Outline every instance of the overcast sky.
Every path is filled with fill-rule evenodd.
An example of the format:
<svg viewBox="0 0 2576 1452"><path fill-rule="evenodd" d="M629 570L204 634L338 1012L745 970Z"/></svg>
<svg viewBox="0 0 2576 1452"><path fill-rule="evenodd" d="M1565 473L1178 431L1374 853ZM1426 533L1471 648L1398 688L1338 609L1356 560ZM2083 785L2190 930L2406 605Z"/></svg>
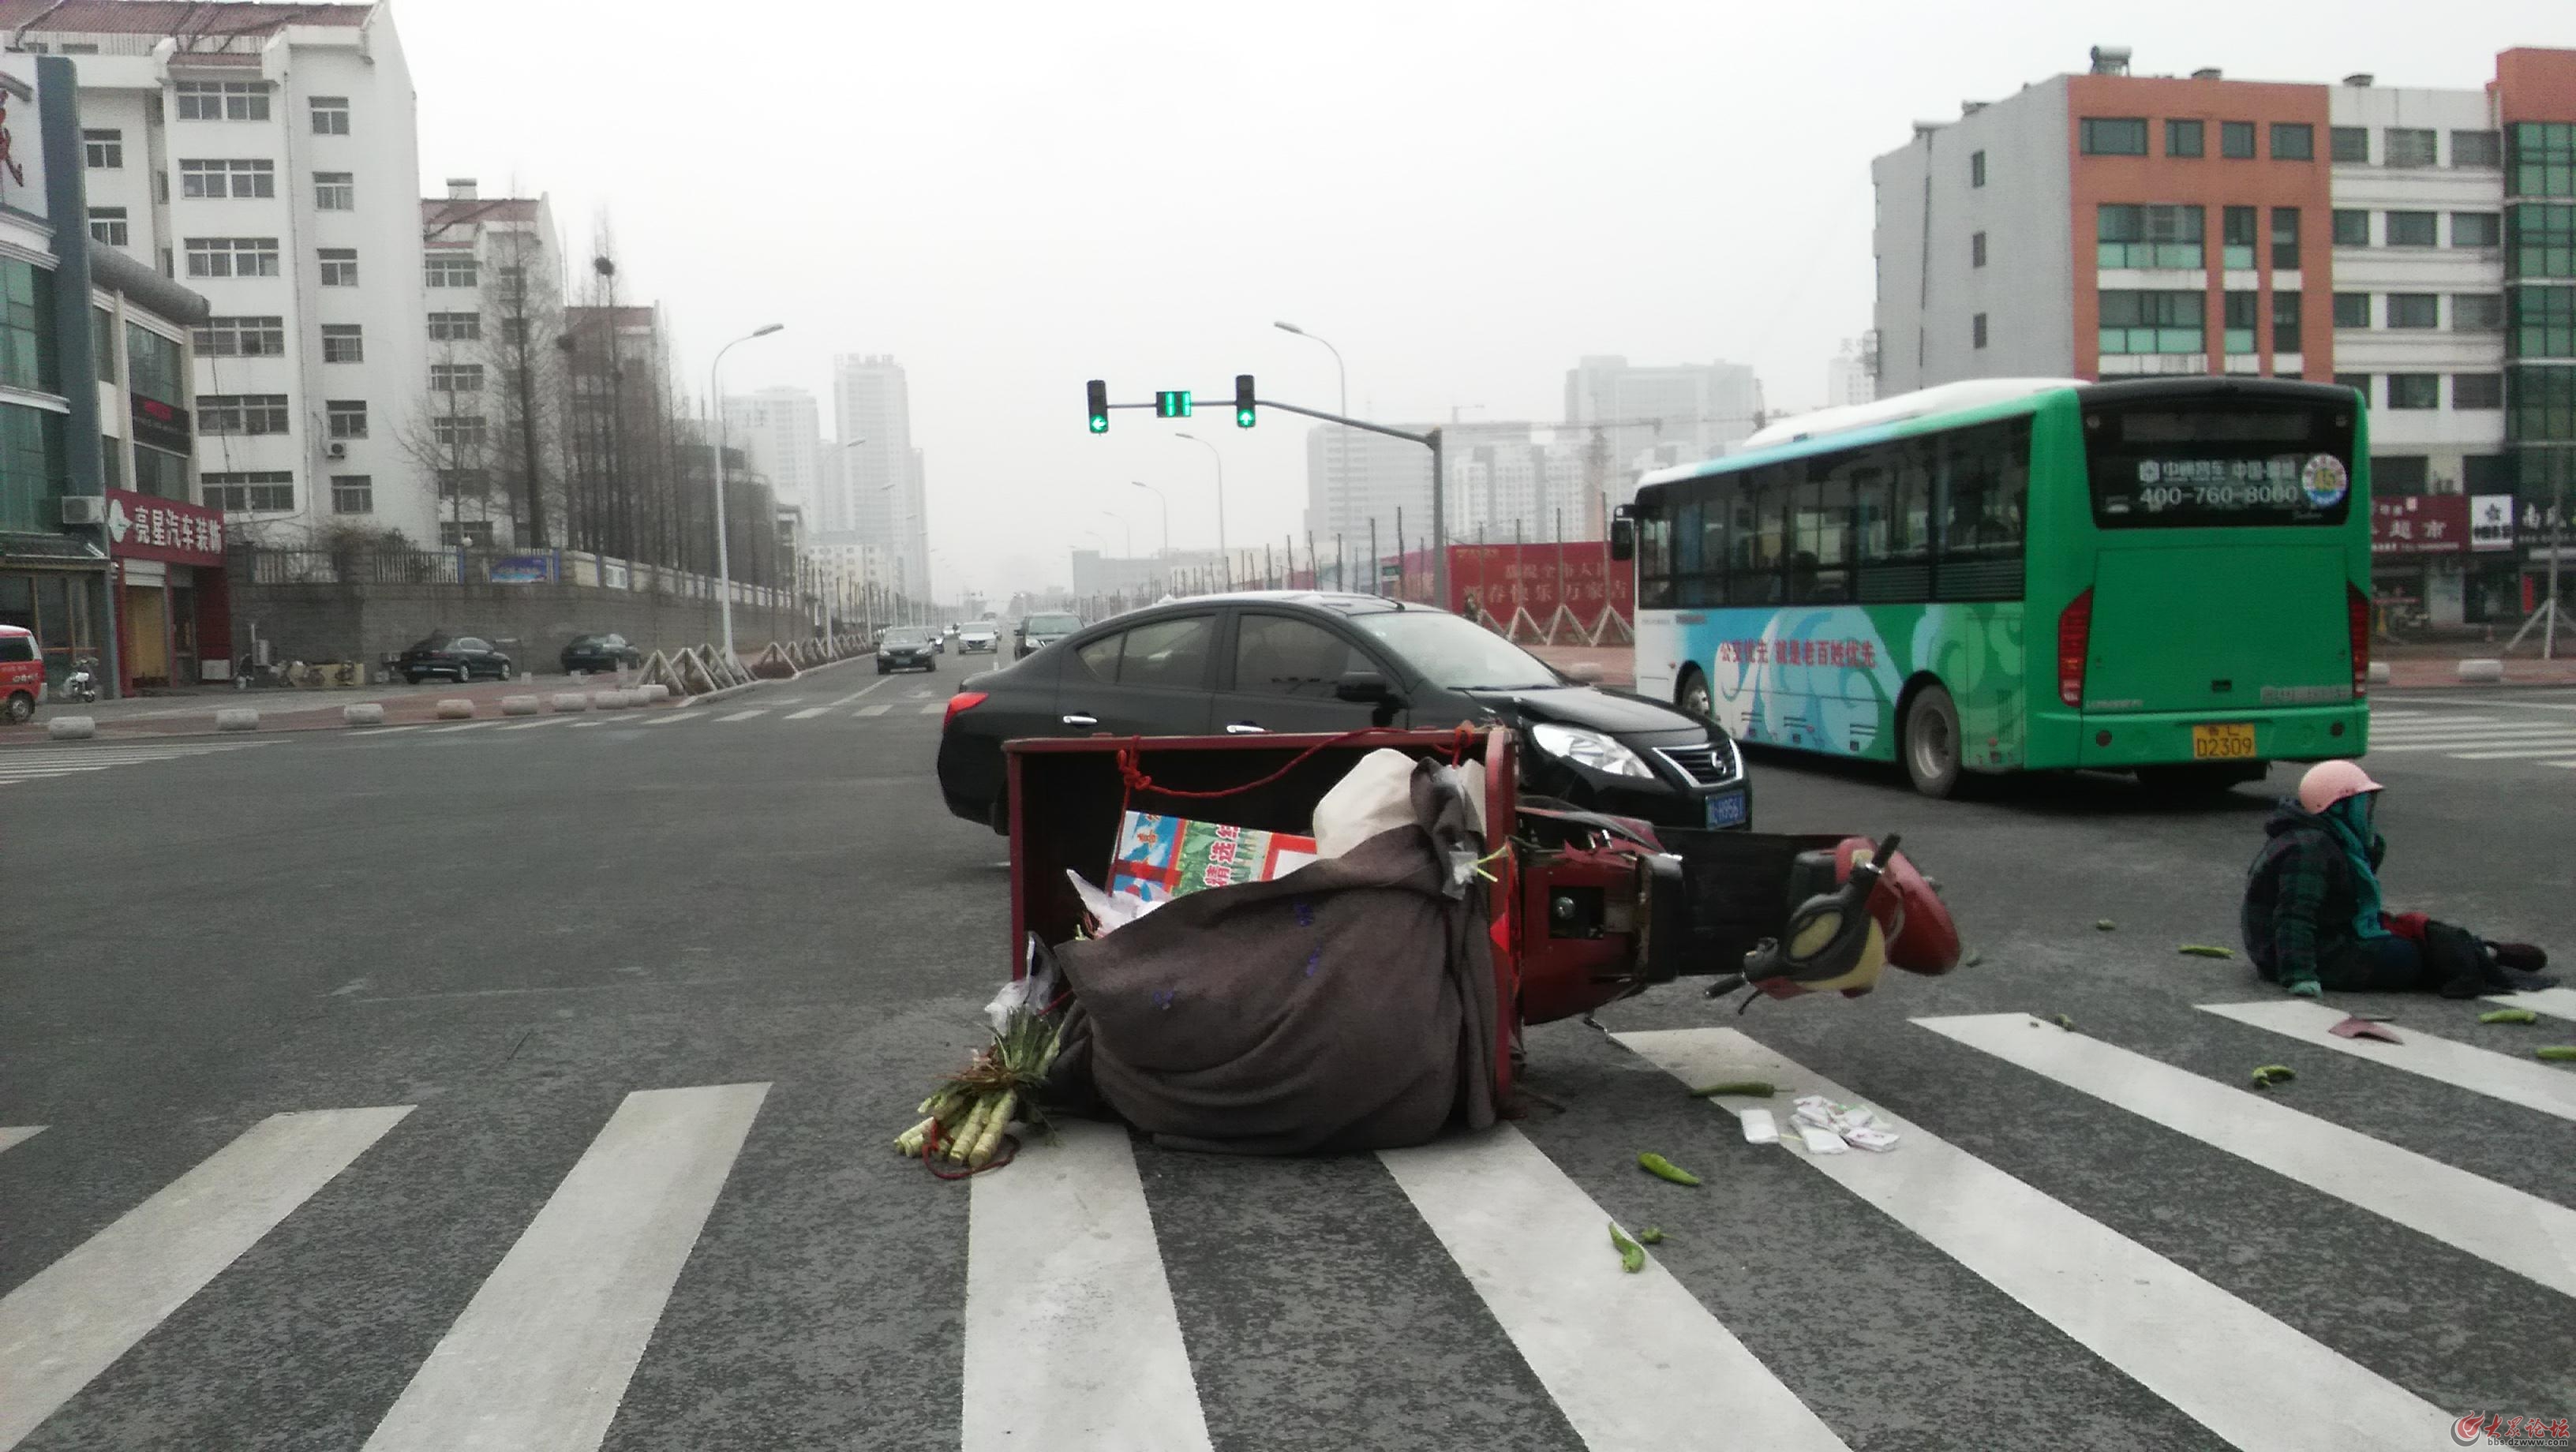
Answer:
<svg viewBox="0 0 2576 1452"><path fill-rule="evenodd" d="M1085 432L1082 381L1103 376L1121 401L1180 386L1215 395L1251 371L1265 395L1332 408L1332 355L1270 326L1287 318L1340 346L1355 413L1392 421L1558 416L1565 370L1582 354L1753 364L1775 409L1820 403L1825 362L1871 318L1870 157L1906 142L1910 123L2084 64L2092 43L2131 45L2140 74L2221 66L2230 77L2320 81L2367 69L2387 85L2480 86L2503 47L2576 43L2570 0L2173 0L2148 8L2048 1L1799 4L1328 0L1273 5L845 0L396 0L420 105L424 190L455 174L550 194L573 257L606 216L635 298L664 303L696 396L715 345L770 320L788 328L728 356L726 391L793 383L827 400L834 353L893 353L907 368L940 580L997 592L1066 575L1065 548L1097 542L1153 550L1161 517L1139 478L1165 491L1176 548L1214 545L1210 457L1146 414L1118 413L1106 438ZM1222 410L1199 420L1226 452L1229 541L1238 547L1297 528L1305 498L1302 422L1277 414L1242 434Z"/></svg>

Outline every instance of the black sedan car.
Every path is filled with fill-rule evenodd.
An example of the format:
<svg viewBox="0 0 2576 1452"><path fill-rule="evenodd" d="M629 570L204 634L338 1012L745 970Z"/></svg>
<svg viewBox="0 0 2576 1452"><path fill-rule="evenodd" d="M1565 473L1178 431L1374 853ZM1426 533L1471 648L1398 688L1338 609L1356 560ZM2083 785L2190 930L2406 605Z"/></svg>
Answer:
<svg viewBox="0 0 2576 1452"><path fill-rule="evenodd" d="M1079 616L1064 612L1042 612L1029 615L1020 622L1015 632L1015 658L1025 658L1081 629L1083 624Z"/></svg>
<svg viewBox="0 0 2576 1452"><path fill-rule="evenodd" d="M565 674L583 673L603 673L640 667L643 653L618 633L578 635L562 649L560 660Z"/></svg>
<svg viewBox="0 0 2576 1452"><path fill-rule="evenodd" d="M895 670L917 669L936 672L935 656L939 653L937 631L927 627L894 627L886 630L878 640L875 661L877 674L883 675Z"/></svg>
<svg viewBox="0 0 2576 1452"><path fill-rule="evenodd" d="M406 649L396 659L395 668L409 684L417 685L430 678L448 678L460 683L484 676L507 682L515 675L511 658L480 637L434 635Z"/></svg>
<svg viewBox="0 0 2576 1452"><path fill-rule="evenodd" d="M1673 826L1705 829L1750 827L1750 792L1737 746L1716 723L1644 697L1576 682L1503 637L1446 611L1365 595L1277 591L1200 597L1142 610L1081 630L1011 666L969 677L950 703L937 764L943 798L952 814L1006 829L1004 740L1090 734L1181 735L1344 732L1374 725L1438 729L1464 722L1508 725L1523 737L1520 760L1524 790L1581 806Z"/></svg>

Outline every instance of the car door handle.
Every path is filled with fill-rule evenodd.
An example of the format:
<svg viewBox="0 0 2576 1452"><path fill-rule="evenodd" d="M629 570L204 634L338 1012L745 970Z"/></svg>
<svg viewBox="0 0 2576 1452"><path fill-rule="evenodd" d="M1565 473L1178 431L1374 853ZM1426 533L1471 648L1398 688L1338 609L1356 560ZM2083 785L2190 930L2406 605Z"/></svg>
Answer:
<svg viewBox="0 0 2576 1452"><path fill-rule="evenodd" d="M1225 731L1229 734L1266 734L1266 729L1255 722L1241 721L1226 724Z"/></svg>
<svg viewBox="0 0 2576 1452"><path fill-rule="evenodd" d="M1097 718L1089 714L1077 712L1060 716L1060 720L1063 725L1080 729L1086 729L1098 725Z"/></svg>

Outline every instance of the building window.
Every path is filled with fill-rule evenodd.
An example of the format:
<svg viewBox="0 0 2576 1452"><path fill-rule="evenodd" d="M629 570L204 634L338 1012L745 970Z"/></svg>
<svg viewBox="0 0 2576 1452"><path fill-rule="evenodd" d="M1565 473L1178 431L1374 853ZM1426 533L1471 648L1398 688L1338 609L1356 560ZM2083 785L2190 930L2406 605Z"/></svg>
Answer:
<svg viewBox="0 0 2576 1452"><path fill-rule="evenodd" d="M2576 288L2519 286L2511 288L2509 305L2510 346L2514 355L2521 358L2563 358L2576 356ZM2576 434L2576 429L2536 437L2565 438Z"/></svg>
<svg viewBox="0 0 2576 1452"><path fill-rule="evenodd" d="M180 81L173 84L178 120L265 121L269 119L269 93L266 83L234 81Z"/></svg>
<svg viewBox="0 0 2576 1452"><path fill-rule="evenodd" d="M433 441L442 448L482 448L487 440L486 420L482 416L464 415L445 415L432 418Z"/></svg>
<svg viewBox="0 0 2576 1452"><path fill-rule="evenodd" d="M441 545L445 548L491 548L495 538L493 522L486 520L447 520L440 523Z"/></svg>
<svg viewBox="0 0 2576 1452"><path fill-rule="evenodd" d="M2271 212L2272 246L2272 266L2275 271L2297 270L2300 266L2300 208L2274 207Z"/></svg>
<svg viewBox="0 0 2576 1452"><path fill-rule="evenodd" d="M285 395L215 395L200 395L197 406L197 426L200 433L215 436L286 434L290 431L288 401Z"/></svg>
<svg viewBox="0 0 2576 1452"><path fill-rule="evenodd" d="M473 341L481 338L481 318L478 312L433 312L428 315L428 337L434 341Z"/></svg>
<svg viewBox="0 0 2576 1452"><path fill-rule="evenodd" d="M2313 127L2307 123L2272 122L2269 127L2270 155L2274 160L2314 161L2313 138Z"/></svg>
<svg viewBox="0 0 2576 1452"><path fill-rule="evenodd" d="M2259 294L2255 292L2231 291L2223 294L2223 325L2222 344L2223 352L2230 355L2246 355L2255 353L2259 316Z"/></svg>
<svg viewBox="0 0 2576 1452"><path fill-rule="evenodd" d="M195 330L195 345L200 358L283 356L285 352L282 316L215 316Z"/></svg>
<svg viewBox="0 0 2576 1452"><path fill-rule="evenodd" d="M487 497L490 492L488 472L480 466L438 468L435 472L438 499L444 502L461 498L480 499Z"/></svg>
<svg viewBox="0 0 2576 1452"><path fill-rule="evenodd" d="M2453 330L2466 332L2498 332L2504 328L2504 302L2502 294L2453 294L2452 299Z"/></svg>
<svg viewBox="0 0 2576 1452"><path fill-rule="evenodd" d="M2258 222L2258 210L2251 206L2226 206L2222 214L2222 265L2227 270L2248 271L2254 269Z"/></svg>
<svg viewBox="0 0 2576 1452"><path fill-rule="evenodd" d="M2390 168L2423 168L2437 165L2437 132L2427 128L2387 128L2383 133L2383 163Z"/></svg>
<svg viewBox="0 0 2576 1452"><path fill-rule="evenodd" d="M53 330L54 273L14 258L0 258L0 383L52 394L62 391ZM0 486L12 482L4 473L0 473Z"/></svg>
<svg viewBox="0 0 2576 1452"><path fill-rule="evenodd" d="M2091 155L2144 156L2148 154L2148 126L2145 118L2100 118L2086 117L2079 121L2079 140L2081 153Z"/></svg>
<svg viewBox="0 0 2576 1452"><path fill-rule="evenodd" d="M2509 195L2531 198L2546 197L2576 197L2576 124L2560 123L2517 122L2508 135Z"/></svg>
<svg viewBox="0 0 2576 1452"><path fill-rule="evenodd" d="M2501 144L2499 132L2491 130L2455 130L2450 133L2453 168L2497 168L2501 166Z"/></svg>
<svg viewBox="0 0 2576 1452"><path fill-rule="evenodd" d="M2204 235L2204 209L2197 205L2159 205L2101 204L2097 209L2097 265L2103 268L2195 269L2205 266Z"/></svg>
<svg viewBox="0 0 2576 1452"><path fill-rule="evenodd" d="M2462 373L2452 375L2452 405L2455 410L2500 410L2503 405L2503 379L2501 373Z"/></svg>
<svg viewBox="0 0 2576 1452"><path fill-rule="evenodd" d="M2430 483L2429 459L2426 455L2374 456L2370 460L2373 493L2382 496L2422 493L2427 491Z"/></svg>
<svg viewBox="0 0 2576 1452"><path fill-rule="evenodd" d="M354 209L354 187L353 174L342 172L316 172L314 176L315 188L315 205L318 210L339 210L346 211Z"/></svg>
<svg viewBox="0 0 2576 1452"><path fill-rule="evenodd" d="M123 155L121 129L85 129L82 133L86 167L93 169L121 169Z"/></svg>
<svg viewBox="0 0 2576 1452"><path fill-rule="evenodd" d="M89 210L89 231L94 241L105 245L122 247L128 245L130 235L126 208L119 207L95 207Z"/></svg>
<svg viewBox="0 0 2576 1452"><path fill-rule="evenodd" d="M453 254L431 254L425 258L426 285L435 288L462 287L475 287L478 281L478 268L476 260L470 253Z"/></svg>
<svg viewBox="0 0 2576 1452"><path fill-rule="evenodd" d="M291 512L295 507L291 471L210 472L201 475L202 501L205 506L230 514L257 512Z"/></svg>
<svg viewBox="0 0 2576 1452"><path fill-rule="evenodd" d="M244 159L184 160L179 162L182 197L195 199L234 198L272 198L275 194L275 167L273 161Z"/></svg>
<svg viewBox="0 0 2576 1452"><path fill-rule="evenodd" d="M2193 354L2205 352L2205 294L2199 291L2155 291L2105 290L2100 295L2099 351L2106 355L2160 354Z"/></svg>
<svg viewBox="0 0 2576 1452"><path fill-rule="evenodd" d="M2365 247L2370 245L2370 214L2367 210L2338 208L2331 212L2332 244L2337 247Z"/></svg>
<svg viewBox="0 0 2576 1452"><path fill-rule="evenodd" d="M2541 203L2517 204L2506 213L2509 276L2520 278L2576 277L2576 205Z"/></svg>
<svg viewBox="0 0 2576 1452"><path fill-rule="evenodd" d="M312 133L318 135L347 135L350 131L350 112L348 98L335 96L315 96L308 99Z"/></svg>
<svg viewBox="0 0 2576 1452"><path fill-rule="evenodd" d="M2363 405L2368 408L2373 400L2373 376L2366 373L2336 373L2333 378L2336 384L2354 389Z"/></svg>
<svg viewBox="0 0 2576 1452"><path fill-rule="evenodd" d="M2392 410L2433 410L2439 407L2441 375L2430 373L2392 373L2387 375L2388 393L2387 407Z"/></svg>
<svg viewBox="0 0 2576 1452"><path fill-rule="evenodd" d="M2199 120L2169 119L2165 121L2165 154L2173 158L2201 158L2204 154L2204 123Z"/></svg>
<svg viewBox="0 0 2576 1452"><path fill-rule="evenodd" d="M373 512L372 475L333 475L331 481L333 513L338 514L369 514Z"/></svg>
<svg viewBox="0 0 2576 1452"><path fill-rule="evenodd" d="M2272 295L2273 323L2272 350L2276 354L2303 354L2303 296L2299 291L2277 290Z"/></svg>
<svg viewBox="0 0 2576 1452"><path fill-rule="evenodd" d="M357 324L324 324L320 329L324 362L357 364L364 361L362 325Z"/></svg>
<svg viewBox="0 0 2576 1452"><path fill-rule="evenodd" d="M496 285L502 302L506 305L521 305L527 301L526 282L526 269L522 266L503 266L495 269Z"/></svg>
<svg viewBox="0 0 2576 1452"><path fill-rule="evenodd" d="M1978 313L1972 317L1972 346L1977 349L1984 349L1988 343L1988 314Z"/></svg>
<svg viewBox="0 0 2576 1452"><path fill-rule="evenodd" d="M482 364L432 364L430 386L435 392L479 392L483 389L484 371Z"/></svg>
<svg viewBox="0 0 2576 1452"><path fill-rule="evenodd" d="M1970 185L1974 188L1982 188L1986 183L1986 154L1982 149L1971 153L1970 162Z"/></svg>
<svg viewBox="0 0 2576 1452"><path fill-rule="evenodd" d="M2385 242L2387 246L2430 247L2438 245L2438 213L2427 211L2392 211L2385 213Z"/></svg>
<svg viewBox="0 0 2576 1452"><path fill-rule="evenodd" d="M2501 214L2493 212L2452 212L2451 217L2451 246L2456 247L2488 248L2500 246L2502 239Z"/></svg>
<svg viewBox="0 0 2576 1452"><path fill-rule="evenodd" d="M2249 121L2221 121L2221 156L2231 159L2252 159L2256 153L2256 125Z"/></svg>
<svg viewBox="0 0 2576 1452"><path fill-rule="evenodd" d="M106 309L94 307L92 311L92 345L98 381L115 385L119 380L118 353L116 346L116 331L114 318Z"/></svg>
<svg viewBox="0 0 2576 1452"><path fill-rule="evenodd" d="M2364 292L2335 292L2332 300L2333 326L2338 329L2366 329L2372 326L2371 294Z"/></svg>
<svg viewBox="0 0 2576 1452"><path fill-rule="evenodd" d="M357 286L359 278L357 255L355 249L318 249L320 286Z"/></svg>
<svg viewBox="0 0 2576 1452"><path fill-rule="evenodd" d="M329 437L336 440L355 440L368 438L367 404L362 400L328 400L326 404L326 417Z"/></svg>
<svg viewBox="0 0 2576 1452"><path fill-rule="evenodd" d="M126 328L126 351L130 391L140 396L176 407L189 406L183 376L183 350L178 341L129 323Z"/></svg>
<svg viewBox="0 0 2576 1452"><path fill-rule="evenodd" d="M2437 294L2392 293L2387 296L2387 326L2392 329L2430 329L2439 327L2439 298Z"/></svg>
<svg viewBox="0 0 2576 1452"><path fill-rule="evenodd" d="M1987 262L1987 233L1980 231L1971 235L1971 268L1983 268Z"/></svg>
<svg viewBox="0 0 2576 1452"><path fill-rule="evenodd" d="M273 238L190 238L185 240L187 275L193 278L251 277L275 277L279 275L279 256L277 239Z"/></svg>
<svg viewBox="0 0 2576 1452"><path fill-rule="evenodd" d="M2331 160L2339 164L2367 164L2369 160L2369 130L2365 127L2338 127L2330 128Z"/></svg>

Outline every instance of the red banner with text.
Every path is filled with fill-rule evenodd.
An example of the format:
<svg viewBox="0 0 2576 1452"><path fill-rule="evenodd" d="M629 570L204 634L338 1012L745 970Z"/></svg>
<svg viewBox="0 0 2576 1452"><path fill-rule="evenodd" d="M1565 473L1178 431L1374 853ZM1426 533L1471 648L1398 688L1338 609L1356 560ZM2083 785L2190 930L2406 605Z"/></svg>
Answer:
<svg viewBox="0 0 2576 1452"><path fill-rule="evenodd" d="M1605 542L1589 541L1560 544L1462 545L1450 546L1450 610L1489 617L1507 629L1522 612L1543 632L1564 608L1584 631L1597 631L1606 612L1634 623L1634 575L1631 563L1610 560Z"/></svg>

